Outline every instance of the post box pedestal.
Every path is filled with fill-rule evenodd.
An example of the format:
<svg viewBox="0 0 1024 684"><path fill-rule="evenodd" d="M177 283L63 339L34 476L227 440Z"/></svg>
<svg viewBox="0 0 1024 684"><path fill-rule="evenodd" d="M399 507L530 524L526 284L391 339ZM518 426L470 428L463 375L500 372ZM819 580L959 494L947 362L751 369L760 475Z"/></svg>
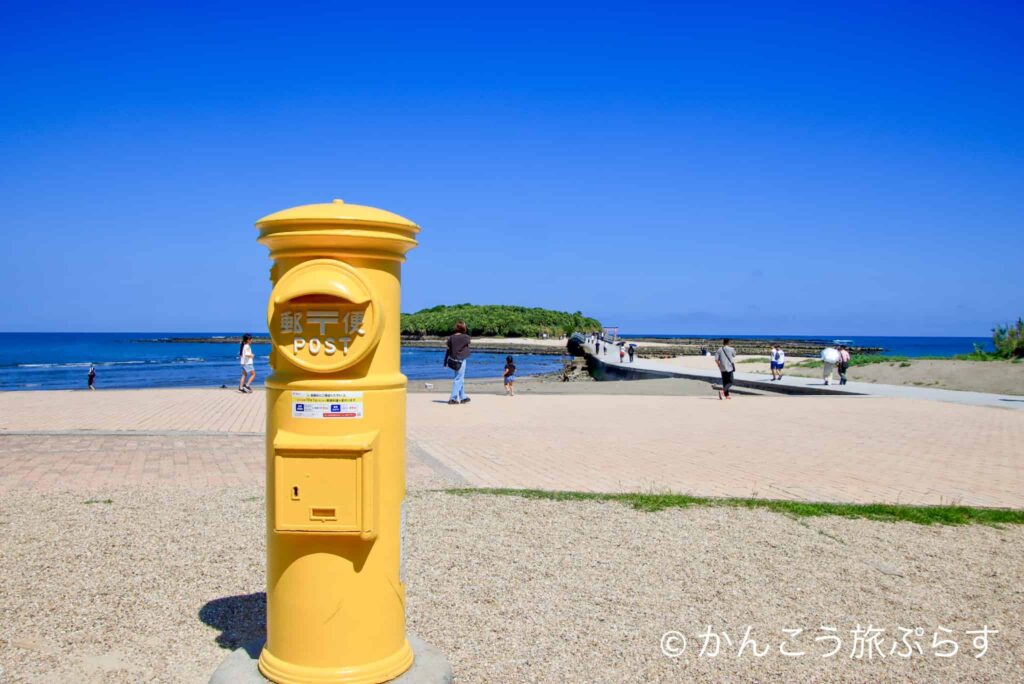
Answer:
<svg viewBox="0 0 1024 684"><path fill-rule="evenodd" d="M451 684L453 677L451 668L444 655L438 650L411 634L406 635L414 653L414 661L412 667L388 684ZM221 664L210 679L210 684L265 684L269 682L258 670L258 659L264 643L259 641L233 651Z"/></svg>

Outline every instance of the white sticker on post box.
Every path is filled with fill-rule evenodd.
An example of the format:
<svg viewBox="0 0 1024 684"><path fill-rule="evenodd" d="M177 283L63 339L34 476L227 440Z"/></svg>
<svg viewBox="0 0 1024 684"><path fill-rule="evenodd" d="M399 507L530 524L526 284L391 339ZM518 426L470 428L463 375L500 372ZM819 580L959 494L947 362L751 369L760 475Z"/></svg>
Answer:
<svg viewBox="0 0 1024 684"><path fill-rule="evenodd" d="M300 392L292 391L292 418L337 419L363 419L363 392Z"/></svg>

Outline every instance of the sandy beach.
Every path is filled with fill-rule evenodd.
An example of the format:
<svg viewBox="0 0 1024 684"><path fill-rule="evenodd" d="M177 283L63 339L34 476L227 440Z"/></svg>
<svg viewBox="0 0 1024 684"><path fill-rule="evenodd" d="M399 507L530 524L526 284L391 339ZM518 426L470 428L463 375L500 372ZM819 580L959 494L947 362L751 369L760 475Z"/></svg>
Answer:
<svg viewBox="0 0 1024 684"><path fill-rule="evenodd" d="M982 361L912 359L850 367L848 374L850 380L883 384L902 385L1003 394L1024 395L1024 363L1008 361ZM650 362L670 368L695 368L707 370L716 370L714 359L708 356L679 356L668 359L649 359ZM770 365L765 356L739 355L737 359L739 371L770 375ZM807 377L822 377L822 367L808 368L799 365L809 359L798 357L786 357L785 374Z"/></svg>

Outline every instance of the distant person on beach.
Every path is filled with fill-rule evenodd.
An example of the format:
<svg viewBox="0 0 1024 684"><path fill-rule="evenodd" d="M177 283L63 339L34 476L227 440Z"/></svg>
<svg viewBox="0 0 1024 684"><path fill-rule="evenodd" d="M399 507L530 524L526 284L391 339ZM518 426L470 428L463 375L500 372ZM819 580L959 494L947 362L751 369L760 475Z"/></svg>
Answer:
<svg viewBox="0 0 1024 684"><path fill-rule="evenodd" d="M95 364L90 364L87 376L88 380L88 390L95 390L95 386L94 386L96 374Z"/></svg>
<svg viewBox="0 0 1024 684"><path fill-rule="evenodd" d="M628 348L628 352L629 358L630 363L633 363L636 349L636 347L632 345L631 344Z"/></svg>
<svg viewBox="0 0 1024 684"><path fill-rule="evenodd" d="M839 348L839 360L837 364L837 367L840 379L840 385L844 385L847 384L847 371L850 364L850 353L845 345L841 345Z"/></svg>
<svg viewBox="0 0 1024 684"><path fill-rule="evenodd" d="M470 399L465 395L464 383L468 358L470 354L470 345L471 341L466 324L462 321L458 321L455 325L453 334L447 339L444 365L454 372L453 386L448 404L452 405L469 403Z"/></svg>
<svg viewBox="0 0 1024 684"><path fill-rule="evenodd" d="M623 346L621 345L620 344L619 351L619 359L621 364L624 360L625 354L625 350Z"/></svg>
<svg viewBox="0 0 1024 684"><path fill-rule="evenodd" d="M772 381L781 380L785 361L785 352L777 345L773 345L771 355L771 364Z"/></svg>
<svg viewBox="0 0 1024 684"><path fill-rule="evenodd" d="M512 356L507 356L503 376L503 382L506 393L509 396L515 396L514 391L514 387L516 367Z"/></svg>
<svg viewBox="0 0 1024 684"><path fill-rule="evenodd" d="M243 393L252 393L251 385L255 378L254 357L250 342L252 338L252 334L244 334L241 341L239 356L242 370L240 380L239 391Z"/></svg>
<svg viewBox="0 0 1024 684"><path fill-rule="evenodd" d="M730 340L726 337L722 342L722 346L715 352L714 357L720 371L722 379L722 390L719 391L719 399L731 399L730 390L733 383L735 368L735 362L736 352L734 348L730 346Z"/></svg>
<svg viewBox="0 0 1024 684"><path fill-rule="evenodd" d="M825 347L821 353L821 358L823 366L823 377L825 385L830 385L834 367L840 362L840 352L836 349L832 347Z"/></svg>

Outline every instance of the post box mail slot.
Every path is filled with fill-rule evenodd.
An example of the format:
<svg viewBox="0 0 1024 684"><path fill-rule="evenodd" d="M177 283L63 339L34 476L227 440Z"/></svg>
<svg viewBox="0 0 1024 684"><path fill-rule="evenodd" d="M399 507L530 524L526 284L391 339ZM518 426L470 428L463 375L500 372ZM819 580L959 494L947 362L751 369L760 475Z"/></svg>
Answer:
<svg viewBox="0 0 1024 684"><path fill-rule="evenodd" d="M305 435L280 429L274 441L275 495L275 531L283 533L322 533L357 536L365 540L372 540L377 536L378 477L375 451L378 432L341 436Z"/></svg>
<svg viewBox="0 0 1024 684"><path fill-rule="evenodd" d="M353 365L370 353L379 341L382 328L382 313L370 286L355 269L339 261L331 259L315 259L295 267L279 280L272 291L268 308L268 325L278 356L305 370L322 373L336 372Z"/></svg>

